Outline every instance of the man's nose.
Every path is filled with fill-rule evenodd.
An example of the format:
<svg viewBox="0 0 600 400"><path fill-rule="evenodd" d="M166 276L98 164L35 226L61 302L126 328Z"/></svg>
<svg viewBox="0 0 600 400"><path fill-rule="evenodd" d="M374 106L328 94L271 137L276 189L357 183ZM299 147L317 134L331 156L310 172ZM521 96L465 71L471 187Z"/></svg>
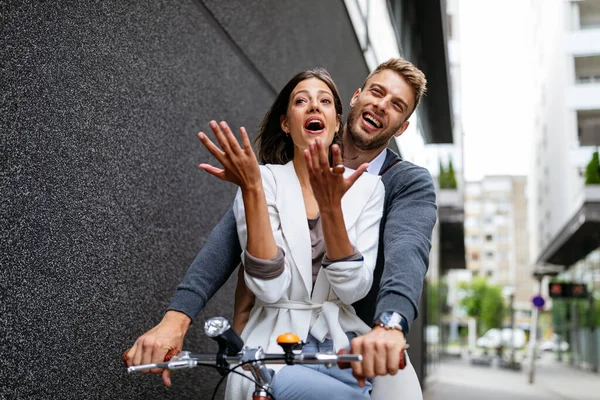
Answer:
<svg viewBox="0 0 600 400"><path fill-rule="evenodd" d="M380 110L385 113L387 111L387 107L388 107L390 103L390 99L386 96L385 97L377 98L375 102L375 106Z"/></svg>

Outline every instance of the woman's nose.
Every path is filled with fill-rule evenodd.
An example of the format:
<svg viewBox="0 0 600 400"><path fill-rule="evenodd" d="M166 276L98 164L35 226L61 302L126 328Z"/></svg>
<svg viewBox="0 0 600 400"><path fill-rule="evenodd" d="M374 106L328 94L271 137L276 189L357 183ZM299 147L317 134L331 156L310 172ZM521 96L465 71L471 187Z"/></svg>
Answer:
<svg viewBox="0 0 600 400"><path fill-rule="evenodd" d="M313 99L310 104L310 111L319 111L319 104L317 99Z"/></svg>

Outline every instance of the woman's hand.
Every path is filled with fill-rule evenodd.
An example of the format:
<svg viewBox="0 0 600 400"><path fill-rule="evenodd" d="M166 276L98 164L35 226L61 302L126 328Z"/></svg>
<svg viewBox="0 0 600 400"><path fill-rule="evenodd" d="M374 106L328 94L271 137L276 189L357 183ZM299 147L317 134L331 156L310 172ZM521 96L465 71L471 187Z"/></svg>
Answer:
<svg viewBox="0 0 600 400"><path fill-rule="evenodd" d="M320 138L317 138L314 144L310 144L310 149L304 151L304 154L308 169L312 189L321 214L329 212L334 209L341 209L341 199L346 192L366 170L369 164L363 163L353 174L346 178L343 175L343 164L341 151L338 145L333 145L331 149L332 153L334 168L330 168L327 151Z"/></svg>
<svg viewBox="0 0 600 400"><path fill-rule="evenodd" d="M239 186L243 191L261 188L262 184L260 169L245 128L241 126L240 131L243 148L241 148L237 140L225 121L221 121L219 125L214 121L210 121L209 125L213 131L221 149L214 144L203 132L198 133L198 137L211 154L222 164L223 170L206 163L199 164L199 168L225 181L231 182Z"/></svg>

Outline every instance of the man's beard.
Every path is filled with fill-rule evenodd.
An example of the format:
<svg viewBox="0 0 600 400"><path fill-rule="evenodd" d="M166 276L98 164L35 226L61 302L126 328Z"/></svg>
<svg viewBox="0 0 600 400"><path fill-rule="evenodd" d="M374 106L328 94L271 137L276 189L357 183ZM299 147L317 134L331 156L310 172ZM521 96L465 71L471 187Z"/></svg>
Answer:
<svg viewBox="0 0 600 400"><path fill-rule="evenodd" d="M386 147L391 137L399 128L393 130L389 128L385 131L380 132L372 136L370 136L359 130L361 129L356 127L362 117L362 113L359 112L358 107L353 107L348 115L347 128L347 132L350 136L354 145L360 150L367 151Z"/></svg>

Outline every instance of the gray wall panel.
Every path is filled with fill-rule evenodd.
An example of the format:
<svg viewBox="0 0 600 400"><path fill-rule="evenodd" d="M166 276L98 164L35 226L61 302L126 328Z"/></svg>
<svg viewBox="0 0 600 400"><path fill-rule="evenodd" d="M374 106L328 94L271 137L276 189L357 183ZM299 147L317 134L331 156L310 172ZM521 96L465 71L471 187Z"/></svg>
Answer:
<svg viewBox="0 0 600 400"><path fill-rule="evenodd" d="M127 376L119 363L122 352L135 338L158 322L177 285L208 234L233 199L235 188L196 170L197 163L211 159L194 136L199 129L207 130L209 118L225 119L236 126L243 123L253 132L277 91L293 73L307 66L326 65L345 92L346 100L367 72L341 2L324 2L322 15L313 4L268 2L243 14L240 2L210 2L210 9L195 1L174 2L60 1L40 4L1 1L2 91L0 109L0 266L0 398L122 399L205 398L212 392L218 375L200 369L176 374L173 389L165 390L156 376ZM216 348L201 336L201 319L218 314L231 315L234 277L207 307L188 335L185 346L201 351ZM322 35L317 28L301 32L291 27L306 19L331 28ZM353 67L348 69L333 49L345 52ZM232 26L246 20L245 29L234 30ZM269 9L268 19L259 13ZM271 21L280 21L276 30Z"/></svg>
<svg viewBox="0 0 600 400"><path fill-rule="evenodd" d="M287 82L290 76L301 70L318 66L327 68L338 85L344 100L344 114L348 113L350 99L355 90L361 85L369 72L346 10L343 0L328 1L312 0L300 1L286 0L249 1L237 0L225 2L217 0L203 0L202 2L222 25L226 31L240 46L248 57L278 90Z"/></svg>

